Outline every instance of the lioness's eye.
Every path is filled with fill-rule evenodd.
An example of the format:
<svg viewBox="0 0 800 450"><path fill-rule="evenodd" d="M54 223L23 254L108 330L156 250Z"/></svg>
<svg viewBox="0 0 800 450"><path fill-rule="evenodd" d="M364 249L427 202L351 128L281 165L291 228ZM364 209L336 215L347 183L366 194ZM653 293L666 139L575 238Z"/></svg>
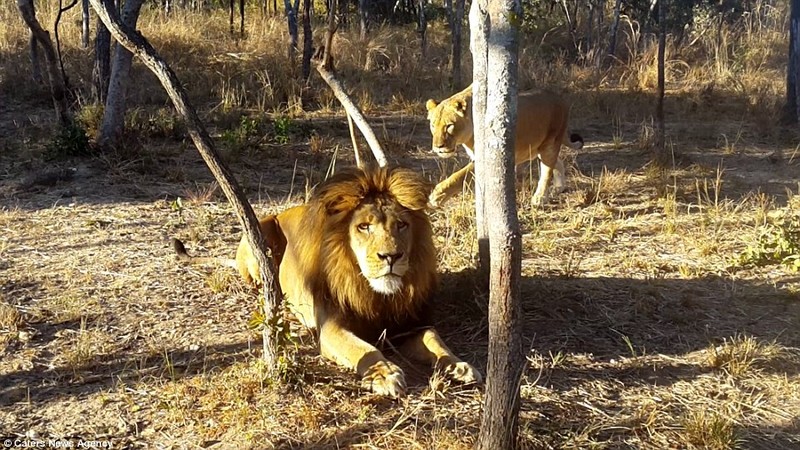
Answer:
<svg viewBox="0 0 800 450"><path fill-rule="evenodd" d="M402 230L408 227L408 223L403 221L399 221L398 220L397 225L398 230Z"/></svg>
<svg viewBox="0 0 800 450"><path fill-rule="evenodd" d="M357 224L357 229L362 232L368 232L370 229L370 224L368 223L362 223L358 225Z"/></svg>
<svg viewBox="0 0 800 450"><path fill-rule="evenodd" d="M455 125L451 124L446 127L446 132L449 134L453 134L454 130L454 126Z"/></svg>

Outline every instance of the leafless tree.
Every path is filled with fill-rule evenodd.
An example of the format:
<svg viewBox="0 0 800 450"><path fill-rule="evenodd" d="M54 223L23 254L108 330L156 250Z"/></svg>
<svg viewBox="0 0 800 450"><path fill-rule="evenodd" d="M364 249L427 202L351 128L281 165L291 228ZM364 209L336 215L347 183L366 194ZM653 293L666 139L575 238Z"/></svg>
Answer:
<svg viewBox="0 0 800 450"><path fill-rule="evenodd" d="M297 50L298 40L298 30L297 17L299 6L299 0L295 0L293 5L291 0L284 0L285 13L287 18L287 22L290 39L290 44L288 52L290 60L294 60L294 57Z"/></svg>
<svg viewBox="0 0 800 450"><path fill-rule="evenodd" d="M484 242L488 239L488 262L482 258L481 267L490 267L489 286L489 351L485 400L480 433L476 447L483 450L510 449L515 445L519 402L519 384L525 360L522 348L520 293L519 289L521 269L521 239L517 217L514 183L514 147L517 106L518 47L521 4L519 0L473 0L470 13L471 47L473 58L473 114L475 138L475 167L476 215L480 216L479 239ZM491 227L486 226L491 217Z"/></svg>
<svg viewBox="0 0 800 450"><path fill-rule="evenodd" d="M311 72L311 59L313 55L313 40L311 24L311 10L313 6L312 0L303 0L303 12L302 17L304 45L303 47L302 66L302 72L303 80L308 80Z"/></svg>
<svg viewBox="0 0 800 450"><path fill-rule="evenodd" d="M427 20L425 12L426 0L418 0L417 5L418 23L417 32L420 38L421 51L421 55L424 57L426 54L427 42Z"/></svg>
<svg viewBox="0 0 800 450"><path fill-rule="evenodd" d="M454 88L457 90L463 89L462 80L461 65L462 31L465 9L465 0L455 0L453 12L450 13L450 23L452 43L451 70L451 81Z"/></svg>
<svg viewBox="0 0 800 450"><path fill-rule="evenodd" d="M104 105L107 98L111 68L110 63L111 38L110 33L102 21L97 21L97 25L94 45L95 51L94 64L92 74L92 80L94 97L96 102ZM113 0L102 0L106 2L108 9L114 9L114 4Z"/></svg>
<svg viewBox="0 0 800 450"><path fill-rule="evenodd" d="M81 0L82 11L81 32L81 44L82 48L87 49L89 48L90 30L90 13L89 0Z"/></svg>
<svg viewBox="0 0 800 450"><path fill-rule="evenodd" d="M118 43L129 51L135 53L158 78L172 100L176 109L186 122L189 134L229 201L233 205L247 240L259 265L264 297L263 310L266 316L265 323L274 323L274 316L280 313L279 307L282 296L272 258L266 255L264 241L255 214L229 168L220 158L214 147L211 139L190 102L186 92L175 74L149 43L137 32L123 23L116 15L115 11L109 10L103 0L90 0L99 17L106 25ZM269 327L264 327L263 338L264 359L270 369L274 369L277 352L276 341Z"/></svg>
<svg viewBox="0 0 800 450"><path fill-rule="evenodd" d="M58 68L58 62L55 50L49 33L44 30L37 19L33 0L17 0L17 6L24 21L30 30L31 34L31 56L34 67L34 79L41 79L40 70L38 66L38 50L40 46L44 52L48 80L50 85L51 95L55 108L57 120L63 125L69 124L71 120L68 111L65 82Z"/></svg>
<svg viewBox="0 0 800 450"><path fill-rule="evenodd" d="M126 47L117 45L112 64L102 123L96 138L97 144L102 147L113 146L117 144L124 127L124 118L127 108L127 92L130 81L130 71L133 55ZM144 0L127 0L123 7L121 18L126 27L135 30L142 4Z"/></svg>

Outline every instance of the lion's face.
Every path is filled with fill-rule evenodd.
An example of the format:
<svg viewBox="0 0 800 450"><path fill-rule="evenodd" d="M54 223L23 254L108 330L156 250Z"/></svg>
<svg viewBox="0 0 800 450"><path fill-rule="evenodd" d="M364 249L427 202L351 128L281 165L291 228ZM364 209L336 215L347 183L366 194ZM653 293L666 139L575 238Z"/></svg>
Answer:
<svg viewBox="0 0 800 450"><path fill-rule="evenodd" d="M396 202L379 199L368 203L363 203L353 213L349 226L349 242L361 272L373 290L381 294L390 295L399 292L403 286L403 278L409 268L409 260L413 238L409 217L404 218L406 210Z"/></svg>
<svg viewBox="0 0 800 450"><path fill-rule="evenodd" d="M459 144L465 143L472 137L473 127L468 110L469 106L466 100L451 98L438 103L431 99L426 104L432 137L432 149L438 156L446 158L454 156Z"/></svg>

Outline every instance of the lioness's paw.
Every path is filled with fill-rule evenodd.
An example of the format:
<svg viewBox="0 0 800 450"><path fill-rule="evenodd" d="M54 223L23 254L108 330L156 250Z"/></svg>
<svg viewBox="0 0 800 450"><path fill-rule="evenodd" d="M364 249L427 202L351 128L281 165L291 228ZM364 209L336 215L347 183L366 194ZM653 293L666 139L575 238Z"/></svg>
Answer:
<svg viewBox="0 0 800 450"><path fill-rule="evenodd" d="M379 361L371 366L362 377L362 387L368 389L377 394L397 398L403 396L406 390L406 383L404 374L401 368L394 364L388 361Z"/></svg>
<svg viewBox="0 0 800 450"><path fill-rule="evenodd" d="M478 384L482 383L482 375L477 369L468 363L462 361L458 361L446 365L442 368L442 372L446 377L464 384Z"/></svg>
<svg viewBox="0 0 800 450"><path fill-rule="evenodd" d="M444 202L446 196L445 192L434 189L429 196L428 203L428 207L431 209L437 209L441 207Z"/></svg>

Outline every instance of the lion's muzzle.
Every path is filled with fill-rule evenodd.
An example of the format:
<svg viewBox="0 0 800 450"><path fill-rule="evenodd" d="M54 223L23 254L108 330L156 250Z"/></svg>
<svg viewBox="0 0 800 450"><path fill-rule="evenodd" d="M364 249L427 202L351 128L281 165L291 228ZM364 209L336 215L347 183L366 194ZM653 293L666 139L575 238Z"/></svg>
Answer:
<svg viewBox="0 0 800 450"><path fill-rule="evenodd" d="M433 147L433 152L438 156L442 158L449 158L455 156L456 152L455 149L453 149L445 147Z"/></svg>

